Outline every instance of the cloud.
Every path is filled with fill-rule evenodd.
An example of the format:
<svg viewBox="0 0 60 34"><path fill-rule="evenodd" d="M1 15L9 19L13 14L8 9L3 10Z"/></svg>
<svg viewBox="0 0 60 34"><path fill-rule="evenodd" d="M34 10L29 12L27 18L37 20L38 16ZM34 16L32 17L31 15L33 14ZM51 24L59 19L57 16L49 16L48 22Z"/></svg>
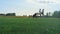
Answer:
<svg viewBox="0 0 60 34"><path fill-rule="evenodd" d="M60 0L25 0L29 3L45 3L43 4L48 3L48 4L51 3L60 3Z"/></svg>
<svg viewBox="0 0 60 34"><path fill-rule="evenodd" d="M54 11L54 7L53 9L49 4L54 5L52 4L58 3L56 1L58 0L26 0L26 4L27 2L29 6L31 4L33 6L32 9L34 8L38 9L34 12L38 12L39 9L45 9L45 13L48 12L53 12Z"/></svg>
<svg viewBox="0 0 60 34"><path fill-rule="evenodd" d="M56 9L57 6L55 6L57 3L60 3L60 0L24 0L24 2L18 1L16 2L16 1L12 1L12 0L8 2L7 2L7 8L10 8L10 9L7 9L7 12L5 8L5 12L9 13L8 12L15 12L17 15L24 15L25 14L25 15L31 15L31 14L34 14L35 12L39 12L39 9L45 9L45 14L46 12L52 12L54 10L54 5ZM2 6L6 7L5 5ZM50 6L49 4L51 4ZM53 5L53 7L51 5ZM6 4L4 3L4 4ZM12 2L11 1L12 1ZM54 4L55 4L55 5ZM59 7L58 8L59 8ZM18 9L19 8L19 9Z"/></svg>

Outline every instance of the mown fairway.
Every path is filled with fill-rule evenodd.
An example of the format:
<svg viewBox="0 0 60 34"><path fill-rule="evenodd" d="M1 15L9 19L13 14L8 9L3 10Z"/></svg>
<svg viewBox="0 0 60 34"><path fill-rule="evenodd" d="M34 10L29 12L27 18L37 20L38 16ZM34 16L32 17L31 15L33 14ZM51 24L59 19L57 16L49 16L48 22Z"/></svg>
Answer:
<svg viewBox="0 0 60 34"><path fill-rule="evenodd" d="M2 17L0 19L0 34L60 34L60 18L8 18L4 17L6 18Z"/></svg>

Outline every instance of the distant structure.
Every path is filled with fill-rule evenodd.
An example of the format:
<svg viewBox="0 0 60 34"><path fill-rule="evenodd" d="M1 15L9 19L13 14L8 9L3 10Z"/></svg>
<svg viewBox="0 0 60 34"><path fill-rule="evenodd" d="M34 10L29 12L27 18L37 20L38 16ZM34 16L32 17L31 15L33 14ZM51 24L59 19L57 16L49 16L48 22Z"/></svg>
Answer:
<svg viewBox="0 0 60 34"><path fill-rule="evenodd" d="M36 13L32 16L35 17L36 17L37 13Z"/></svg>
<svg viewBox="0 0 60 34"><path fill-rule="evenodd" d="M40 10L42 9L39 9L39 13L37 13L33 14L33 17L39 17L44 16L44 9Z"/></svg>
<svg viewBox="0 0 60 34"><path fill-rule="evenodd" d="M41 9L39 10L40 16L44 16L44 10L43 8L41 12Z"/></svg>

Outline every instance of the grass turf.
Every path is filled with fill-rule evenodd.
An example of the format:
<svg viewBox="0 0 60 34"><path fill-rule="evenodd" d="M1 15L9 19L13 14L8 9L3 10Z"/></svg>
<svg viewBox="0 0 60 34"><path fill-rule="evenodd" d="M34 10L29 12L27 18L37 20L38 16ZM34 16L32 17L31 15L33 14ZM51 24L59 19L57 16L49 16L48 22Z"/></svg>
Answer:
<svg viewBox="0 0 60 34"><path fill-rule="evenodd" d="M60 18L8 18L4 17L6 18L2 17L0 19L0 34L60 34Z"/></svg>

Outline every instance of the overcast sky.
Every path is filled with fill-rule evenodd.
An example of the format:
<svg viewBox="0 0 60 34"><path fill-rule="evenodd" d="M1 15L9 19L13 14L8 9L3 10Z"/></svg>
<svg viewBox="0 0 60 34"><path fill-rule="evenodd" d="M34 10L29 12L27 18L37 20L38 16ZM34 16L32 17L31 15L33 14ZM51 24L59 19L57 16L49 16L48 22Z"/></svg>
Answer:
<svg viewBox="0 0 60 34"><path fill-rule="evenodd" d="M35 12L39 12L39 9L45 9L45 13L48 12L52 12L56 10L60 10L60 0L0 0L0 13L14 13L15 12L17 16L24 15L31 15L35 13Z"/></svg>

